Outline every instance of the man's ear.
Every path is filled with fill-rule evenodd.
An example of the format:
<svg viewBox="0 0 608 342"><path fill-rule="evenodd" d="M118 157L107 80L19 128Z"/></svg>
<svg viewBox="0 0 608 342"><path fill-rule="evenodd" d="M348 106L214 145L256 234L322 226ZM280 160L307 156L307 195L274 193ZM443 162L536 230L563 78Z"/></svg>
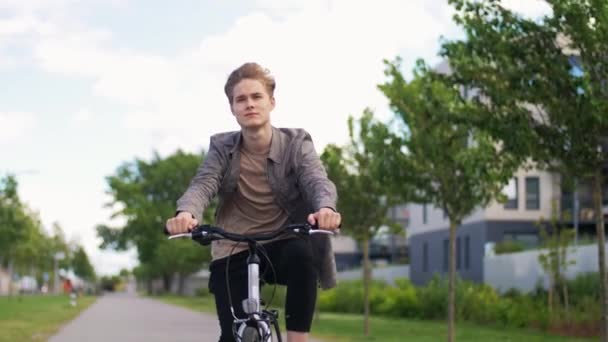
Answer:
<svg viewBox="0 0 608 342"><path fill-rule="evenodd" d="M271 98L270 96L270 100L273 110L276 105L276 101L274 96L272 96Z"/></svg>

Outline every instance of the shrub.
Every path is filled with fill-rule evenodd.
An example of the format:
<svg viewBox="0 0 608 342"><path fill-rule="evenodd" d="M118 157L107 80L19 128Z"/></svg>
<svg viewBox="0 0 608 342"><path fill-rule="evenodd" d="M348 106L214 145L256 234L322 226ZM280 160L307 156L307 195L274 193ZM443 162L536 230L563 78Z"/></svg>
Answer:
<svg viewBox="0 0 608 342"><path fill-rule="evenodd" d="M383 291L383 301L378 306L374 312L385 315L413 318L417 317L420 310L421 301L414 286L408 279L396 279L396 287L386 287Z"/></svg>
<svg viewBox="0 0 608 342"><path fill-rule="evenodd" d="M490 286L483 284L477 284L467 281L457 281L457 287L456 298L457 318L481 323L486 323L495 322L497 319L500 299L496 291Z"/></svg>
<svg viewBox="0 0 608 342"><path fill-rule="evenodd" d="M202 297L206 297L210 295L210 294L209 290L207 286L204 286L195 290L195 296Z"/></svg>
<svg viewBox="0 0 608 342"><path fill-rule="evenodd" d="M448 284L447 280L440 277L437 274L426 286L418 288L418 294L421 303L418 318L423 319L445 319L447 316L448 290Z"/></svg>
<svg viewBox="0 0 608 342"><path fill-rule="evenodd" d="M575 279L567 281L568 293L572 303L582 300L587 297L599 301L600 299L600 281L599 272L592 272L590 273L585 273L577 276Z"/></svg>
<svg viewBox="0 0 608 342"><path fill-rule="evenodd" d="M549 329L557 321L572 324L587 324L596 321L601 313L597 298L599 294L598 287L599 277L595 274L585 274L567 283L574 298L571 302L569 313L563 312L555 312L559 320L551 320L547 306L547 294L540 284L531 294L524 294L516 289L511 289L501 296L489 285L457 279L456 286L456 319L483 324L496 324L515 328L530 327ZM446 278L437 275L423 287L416 287L407 279L397 279L395 286L389 286L383 282L373 281L370 287L370 305L372 314L385 315L396 317L437 320L443 320L447 317L448 283ZM363 313L363 286L361 280L355 281L342 281L335 289L319 292L317 308L321 311L355 313Z"/></svg>
<svg viewBox="0 0 608 342"><path fill-rule="evenodd" d="M525 245L520 242L511 240L505 240L495 244L494 249L494 250L496 254L502 254L519 252L525 250Z"/></svg>
<svg viewBox="0 0 608 342"><path fill-rule="evenodd" d="M261 293L261 297L265 304L273 308L278 308L283 309L285 305L286 293L286 286L279 285L269 284L265 284L262 288Z"/></svg>

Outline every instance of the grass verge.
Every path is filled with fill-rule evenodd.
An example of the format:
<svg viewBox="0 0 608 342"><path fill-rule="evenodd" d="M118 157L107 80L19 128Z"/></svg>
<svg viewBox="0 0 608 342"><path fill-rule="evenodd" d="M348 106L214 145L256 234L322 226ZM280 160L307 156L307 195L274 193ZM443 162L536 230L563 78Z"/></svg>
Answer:
<svg viewBox="0 0 608 342"><path fill-rule="evenodd" d="M372 317L370 327L370 334L367 338L363 334L363 319L362 315L334 313L319 313L312 325L313 336L326 342L367 341L404 341L433 342L445 340L447 335L447 326L445 322L412 320L383 317ZM456 325L456 336L458 341L468 341L472 342L481 341L519 342L523 340L527 342L584 342L593 341L597 339L576 338L551 335L536 330L490 327L460 322ZM213 297L195 297L161 296L156 298L168 303L208 313L215 313L215 306ZM285 331L283 319L281 317L281 330Z"/></svg>
<svg viewBox="0 0 608 342"><path fill-rule="evenodd" d="M94 302L96 298L87 296L78 298L77 305L73 307L69 305L69 300L67 296L44 295L30 295L26 296L0 297L0 342L11 342L18 341L22 342L39 341L45 341L58 331L61 326L74 318L82 311Z"/></svg>

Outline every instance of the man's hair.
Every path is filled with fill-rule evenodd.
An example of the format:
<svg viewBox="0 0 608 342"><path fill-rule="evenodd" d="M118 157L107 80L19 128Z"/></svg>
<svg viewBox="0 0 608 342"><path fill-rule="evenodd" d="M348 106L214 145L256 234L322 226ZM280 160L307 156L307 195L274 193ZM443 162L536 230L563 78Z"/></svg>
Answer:
<svg viewBox="0 0 608 342"><path fill-rule="evenodd" d="M268 69L264 68L256 63L245 63L230 74L225 85L224 91L231 105L233 101L234 88L242 79L251 79L259 81L263 84L267 91L269 96L272 97L276 86L276 82Z"/></svg>

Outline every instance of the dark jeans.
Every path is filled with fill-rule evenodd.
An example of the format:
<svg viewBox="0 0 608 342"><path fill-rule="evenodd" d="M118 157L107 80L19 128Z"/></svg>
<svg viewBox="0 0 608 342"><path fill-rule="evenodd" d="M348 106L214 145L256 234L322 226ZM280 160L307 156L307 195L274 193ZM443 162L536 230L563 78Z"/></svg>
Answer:
<svg viewBox="0 0 608 342"><path fill-rule="evenodd" d="M285 308L285 317L287 330L291 331L306 332L310 331L316 299L318 278L318 272L313 263L311 246L308 238L298 237L266 243L262 246L271 261L276 274L276 280L266 258L258 245L258 255L260 259L260 278L262 283L286 285L287 289ZM211 262L210 271L209 290L214 294L217 312L221 329L220 342L229 341L234 341L232 330L233 317L230 308L226 280L226 271L227 257ZM232 300L236 316L240 318L246 317L242 307L242 301L248 296L248 273L246 261L248 254L248 250L230 256L229 267L229 282Z"/></svg>

